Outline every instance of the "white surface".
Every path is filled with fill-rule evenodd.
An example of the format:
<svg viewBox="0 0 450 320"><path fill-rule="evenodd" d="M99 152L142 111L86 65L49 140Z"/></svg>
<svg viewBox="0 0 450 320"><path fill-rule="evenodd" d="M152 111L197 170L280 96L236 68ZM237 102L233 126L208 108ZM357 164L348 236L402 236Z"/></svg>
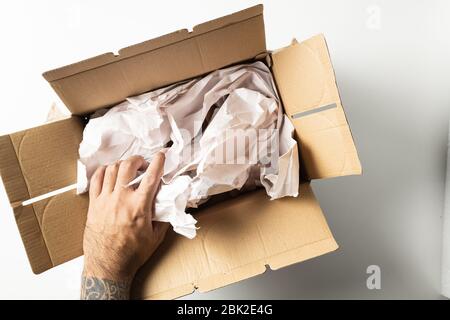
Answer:
<svg viewBox="0 0 450 320"><path fill-rule="evenodd" d="M446 176L445 199L443 221L442 246L441 265L442 269L441 274L441 292L445 297L450 298L450 147L450 130L449 132L449 141L447 153L447 172Z"/></svg>
<svg viewBox="0 0 450 320"><path fill-rule="evenodd" d="M205 294L193 294L193 298L438 298L440 287L440 257L447 137L450 101L448 86L450 44L448 40L450 1L379 1L375 0L333 1L277 1L265 1L265 17L268 48L278 48L289 43L292 37L303 39L322 31L327 37L345 110L357 145L364 170L363 177L349 177L313 182L314 189L340 247L336 252L274 272L270 271L261 276ZM3 134L41 124L55 96L40 74L49 69L135 43L241 9L257 1L168 1L116 1L28 1L15 1L0 1L0 28L2 32L1 69L2 107L0 111L0 129ZM36 277L31 271L3 188L0 193L0 229L1 249L0 298L77 298L82 262L81 257ZM366 286L366 270L369 265L379 265L381 270L381 290L368 290Z"/></svg>

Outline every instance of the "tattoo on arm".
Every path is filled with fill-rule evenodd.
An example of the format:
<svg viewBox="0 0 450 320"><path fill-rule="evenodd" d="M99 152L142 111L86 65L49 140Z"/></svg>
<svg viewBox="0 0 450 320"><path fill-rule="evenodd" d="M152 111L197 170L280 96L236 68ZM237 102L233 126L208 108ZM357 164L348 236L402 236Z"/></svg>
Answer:
<svg viewBox="0 0 450 320"><path fill-rule="evenodd" d="M94 277L90 277L82 276L81 293L81 300L125 300L129 299L130 287L130 281L115 281L106 279L102 279Z"/></svg>

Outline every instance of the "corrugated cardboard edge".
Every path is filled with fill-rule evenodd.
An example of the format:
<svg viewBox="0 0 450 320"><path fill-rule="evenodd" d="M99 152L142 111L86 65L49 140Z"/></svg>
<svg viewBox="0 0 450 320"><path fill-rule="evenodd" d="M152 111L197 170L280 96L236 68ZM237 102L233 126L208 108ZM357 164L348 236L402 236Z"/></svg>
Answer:
<svg viewBox="0 0 450 320"><path fill-rule="evenodd" d="M10 135L5 135L0 137L0 169L1 177L5 187L6 192L12 207L16 207L22 201L30 197L17 156Z"/></svg>
<svg viewBox="0 0 450 320"><path fill-rule="evenodd" d="M63 261L51 250L55 248L54 242L59 240L51 237L54 233L46 233L44 219L50 213L46 210L49 203L54 204L56 200L67 199L67 194L53 196L45 200L41 200L31 204L23 205L24 201L41 196L72 184L76 178L76 161L78 154L78 147L82 132L82 123L79 117L71 117L62 120L56 121L39 126L0 137L0 172L15 218L33 272L37 274L53 267ZM63 220L66 216L57 207L52 213ZM72 250L70 258L80 254L78 250ZM39 161L38 165L33 163L37 158ZM67 134L60 134L63 129Z"/></svg>
<svg viewBox="0 0 450 320"><path fill-rule="evenodd" d="M3 182L14 213L15 219L33 272L37 274L53 267L53 265L36 215L32 206L21 207L21 201L29 198L29 194L15 150L9 135L0 136L0 171Z"/></svg>
<svg viewBox="0 0 450 320"><path fill-rule="evenodd" d="M40 226L32 205L24 207L18 207L13 209L16 221L30 264L33 273L39 274L55 266L52 261Z"/></svg>
<svg viewBox="0 0 450 320"><path fill-rule="evenodd" d="M143 53L153 51L166 46L185 40L234 24L263 14L263 5L261 4L249 8L195 26L190 33L187 29L183 29L152 39L144 42L120 49L117 56L111 52L106 53L87 59L59 68L54 69L43 73L43 77L49 82L54 81L103 66L107 64L130 58Z"/></svg>
<svg viewBox="0 0 450 320"><path fill-rule="evenodd" d="M266 259L262 259L251 264L239 267L226 274L217 274L201 280L197 283L184 284L184 285L153 295L138 297L141 299L173 299L193 293L197 289L202 293L216 289L262 274L266 271L268 266L273 270L277 270L281 268L314 258L338 249L338 245L332 236L323 240L284 252Z"/></svg>

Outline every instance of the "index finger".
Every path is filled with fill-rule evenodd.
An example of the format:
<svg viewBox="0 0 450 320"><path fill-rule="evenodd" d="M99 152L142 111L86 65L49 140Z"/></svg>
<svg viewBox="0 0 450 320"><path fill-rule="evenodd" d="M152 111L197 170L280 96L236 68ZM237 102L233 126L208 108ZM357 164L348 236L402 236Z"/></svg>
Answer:
<svg viewBox="0 0 450 320"><path fill-rule="evenodd" d="M154 157L146 170L145 175L139 186L137 190L145 195L149 201L153 201L160 183L163 174L165 158L165 154L159 151Z"/></svg>
<svg viewBox="0 0 450 320"><path fill-rule="evenodd" d="M132 180L136 177L137 171L146 169L148 164L141 156L133 156L122 162L121 161L120 165L117 178L116 187L122 187L128 184Z"/></svg>

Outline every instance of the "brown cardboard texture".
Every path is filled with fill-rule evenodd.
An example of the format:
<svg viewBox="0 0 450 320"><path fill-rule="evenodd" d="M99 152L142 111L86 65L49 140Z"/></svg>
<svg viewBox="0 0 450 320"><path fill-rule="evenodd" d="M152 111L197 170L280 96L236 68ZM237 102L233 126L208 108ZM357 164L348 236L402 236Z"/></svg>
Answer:
<svg viewBox="0 0 450 320"><path fill-rule="evenodd" d="M309 179L361 174L361 167L341 103L324 37L320 35L300 43L294 42L289 46L271 53L266 51L262 4L197 26L191 32L182 30L120 50L117 56L109 53L45 73L44 76L73 114L70 118L57 121L38 127L0 137L0 171L32 269L37 274L82 254L82 237L88 204L88 195L77 196L73 190L48 197L29 204L23 202L76 183L76 162L84 124L81 115L120 102L129 96L145 92L169 84L201 75L222 67L250 60L267 55L286 112L294 124L299 145L302 168L308 178L301 184L299 198L287 198L271 201L262 189L200 208L195 214L200 227L197 238L190 240L171 232L149 262L139 272L133 285L133 298L175 298L198 289L204 292L263 273L267 266L276 269L333 251L338 248L309 184Z"/></svg>
<svg viewBox="0 0 450 320"><path fill-rule="evenodd" d="M361 166L353 140L340 99L333 70L324 37L319 35L300 43L294 40L291 46L277 51L272 54L273 65L272 69L284 107L285 113L292 119L300 145L300 152L308 179L316 179L355 174L361 174Z"/></svg>

